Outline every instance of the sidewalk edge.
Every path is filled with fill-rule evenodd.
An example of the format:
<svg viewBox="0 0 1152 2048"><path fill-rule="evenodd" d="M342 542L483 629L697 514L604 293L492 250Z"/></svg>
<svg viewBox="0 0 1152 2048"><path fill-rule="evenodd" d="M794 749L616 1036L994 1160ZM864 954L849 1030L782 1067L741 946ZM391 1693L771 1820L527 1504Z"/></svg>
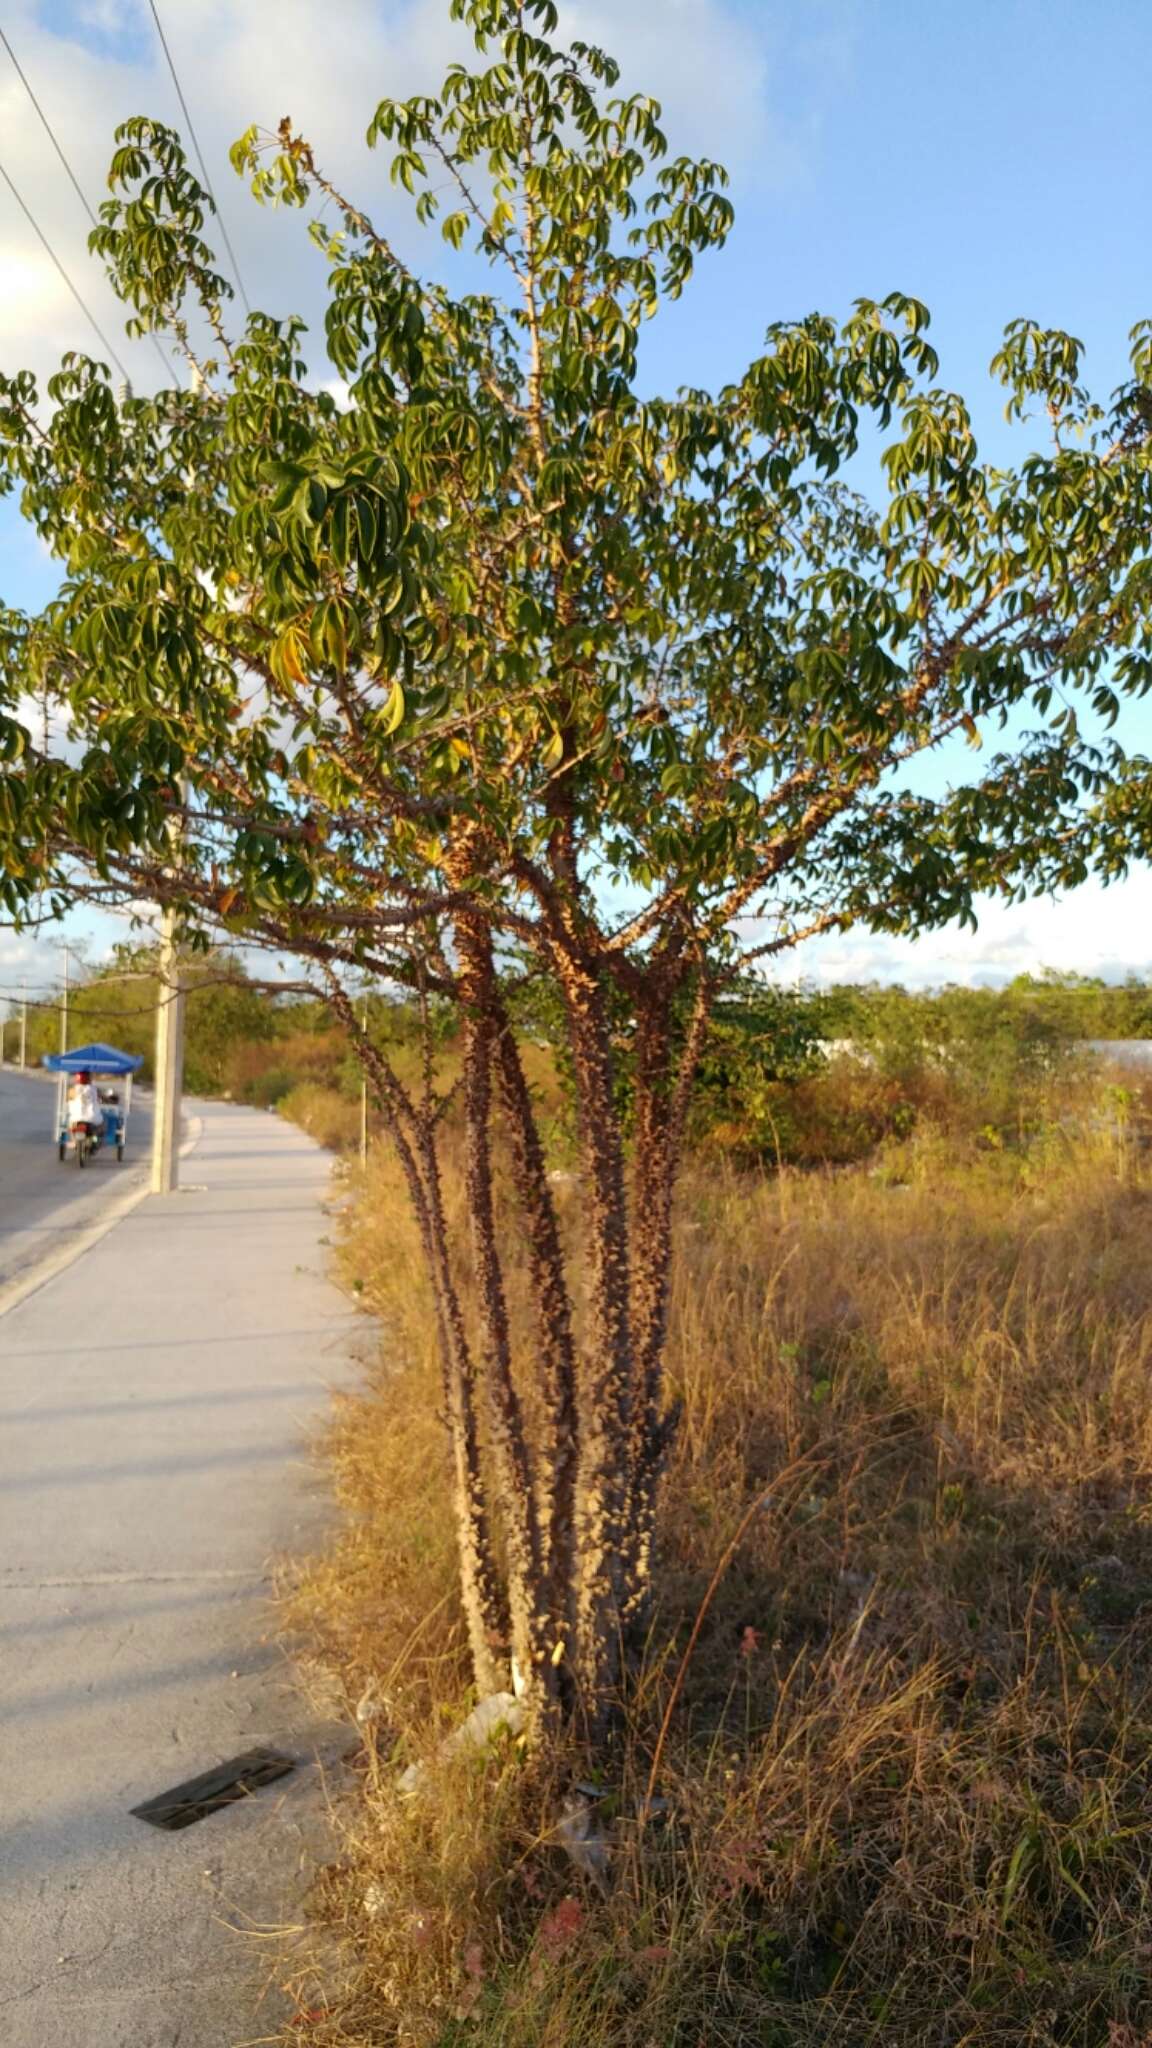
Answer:
<svg viewBox="0 0 1152 2048"><path fill-rule="evenodd" d="M148 1197L152 1190L146 1178L142 1184L111 1203L91 1225L67 1244L49 1255L37 1265L0 1288L0 1320L75 1263L106 1236ZM185 1157L194 1150L203 1132L203 1120L198 1116L189 1117L188 1134L180 1146L180 1158Z"/></svg>

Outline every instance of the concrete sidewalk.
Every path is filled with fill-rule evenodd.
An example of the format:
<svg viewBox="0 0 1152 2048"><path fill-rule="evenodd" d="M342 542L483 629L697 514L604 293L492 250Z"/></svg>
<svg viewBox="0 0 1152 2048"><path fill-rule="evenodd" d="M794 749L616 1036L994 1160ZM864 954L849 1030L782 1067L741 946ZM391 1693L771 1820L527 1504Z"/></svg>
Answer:
<svg viewBox="0 0 1152 2048"><path fill-rule="evenodd" d="M0 2038L7 2048L234 2048L272 2032L276 1994L257 2008L272 1948L243 1934L291 1918L324 1829L318 1756L339 1731L312 1727L269 1631L267 1576L271 1559L315 1541L325 1502L304 1439L326 1408L326 1387L350 1380L361 1321L325 1275L323 1207L331 1160L296 1129L258 1111L201 1104L202 1137L183 1167L186 1193L146 1201L70 1267L0 1320ZM159 1832L128 1816L134 1804L261 1742L306 1759L295 1776L178 1833Z"/></svg>

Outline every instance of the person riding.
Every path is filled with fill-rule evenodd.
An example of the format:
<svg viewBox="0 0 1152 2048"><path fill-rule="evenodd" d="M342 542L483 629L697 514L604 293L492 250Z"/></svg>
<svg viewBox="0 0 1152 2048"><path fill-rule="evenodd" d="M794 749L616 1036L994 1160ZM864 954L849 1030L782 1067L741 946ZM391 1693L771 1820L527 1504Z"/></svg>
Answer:
<svg viewBox="0 0 1152 2048"><path fill-rule="evenodd" d="M82 1069L75 1077L69 1091L67 1109L69 1127L81 1123L87 1124L94 1132L103 1127L104 1117L98 1090L93 1084L90 1072Z"/></svg>

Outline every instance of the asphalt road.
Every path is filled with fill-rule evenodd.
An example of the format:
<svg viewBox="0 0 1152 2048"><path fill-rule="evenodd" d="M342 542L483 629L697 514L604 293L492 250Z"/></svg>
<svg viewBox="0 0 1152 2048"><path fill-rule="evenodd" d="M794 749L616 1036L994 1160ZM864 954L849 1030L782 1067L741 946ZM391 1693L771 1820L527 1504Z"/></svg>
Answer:
<svg viewBox="0 0 1152 2048"><path fill-rule="evenodd" d="M61 1164L53 1140L55 1080L0 1069L0 1287L42 1261L73 1236L90 1228L108 1199L139 1185L148 1170L152 1122L150 1099L136 1092L130 1117L126 1159L119 1165L113 1152L99 1154L81 1171L71 1158Z"/></svg>

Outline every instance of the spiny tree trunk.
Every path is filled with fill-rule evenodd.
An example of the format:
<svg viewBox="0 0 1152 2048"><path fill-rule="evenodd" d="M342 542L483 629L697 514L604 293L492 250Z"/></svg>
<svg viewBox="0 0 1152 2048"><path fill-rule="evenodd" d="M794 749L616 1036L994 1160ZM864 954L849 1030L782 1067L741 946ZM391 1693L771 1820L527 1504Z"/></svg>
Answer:
<svg viewBox="0 0 1152 2048"><path fill-rule="evenodd" d="M592 967L569 950L555 965L565 1004L573 1068L582 1170L582 1254L588 1292L587 1334L578 1379L579 1436L575 1501L576 1554L574 1561L575 1677L581 1711L590 1730L599 1733L619 1684L622 1643L621 1606L629 1550L630 1452L635 1370L630 1303L629 1227L623 1137L615 1092L611 1038L604 992Z"/></svg>
<svg viewBox="0 0 1152 2048"><path fill-rule="evenodd" d="M563 1248L542 1145L514 1032L503 1007L496 1010L496 1056L500 1094L510 1142L513 1185L526 1235L537 1347L542 1438L537 1450L537 1516L549 1608L564 1648L558 1666L561 1689L570 1693L568 1661L574 1639L573 1570L575 1554L575 1507L579 1438L574 1338Z"/></svg>
<svg viewBox="0 0 1152 2048"><path fill-rule="evenodd" d="M491 1134L493 1060L498 1031L490 941L482 920L463 916L457 923L463 1007L463 1101L465 1125L465 1176L472 1246L472 1265L482 1331L492 1459L503 1511L513 1655L520 1685L537 1715L550 1707L556 1696L554 1648L538 1508L521 1405L514 1380L508 1306L495 1212Z"/></svg>
<svg viewBox="0 0 1152 2048"><path fill-rule="evenodd" d="M466 1242L455 1242L445 1211L439 1150L445 1122L427 1084L422 1108L414 1103L341 994L332 998L365 1067L402 1165L416 1213L434 1300L452 1448L463 1593L478 1687L489 1692L509 1683L494 1646L509 1640L513 1674L539 1734L566 1716L594 1743L601 1741L617 1707L625 1664L648 1616L658 1484L673 1425L662 1403L673 1193L682 1140L685 1092L699 1045L695 1029L678 1045L672 1014L674 976L654 981L640 1009L631 1171L616 1091L609 1009L598 968L566 937L556 969L562 988L575 1095L581 1183L577 1245L564 1245L532 1098L494 964L490 929L480 911L460 913L454 922L457 989L461 1007L463 1162L467 1215ZM527 1271L530 1324L513 1331L507 1277L509 1250L497 1208L494 1140L498 1112L506 1143L510 1188ZM531 1441L518 1385L530 1375L538 1426ZM584 1294L581 1341L576 1344L572 1273ZM473 1340L464 1306L464 1271L479 1336ZM477 1414L480 1388L485 1395L483 1432Z"/></svg>
<svg viewBox="0 0 1152 2048"><path fill-rule="evenodd" d="M676 1051L668 991L658 984L651 992L638 1020L633 1143L633 1321L636 1391L630 1449L630 1543L622 1608L626 1642L635 1649L650 1616L653 1550L659 1483L679 1418L679 1409L665 1407L664 1370L673 1251L673 1203L692 1081L696 1071L708 1016L708 989L701 982L683 1046Z"/></svg>
<svg viewBox="0 0 1152 2048"><path fill-rule="evenodd" d="M670 1022L661 1007L650 1003L639 1024L635 1094L632 1220L632 1317L635 1353L635 1396L630 1437L629 1559L622 1603L625 1632L633 1639L644 1627L649 1606L656 1491L668 1435L668 1420L662 1413L662 1371L669 1294L674 1166L669 1072Z"/></svg>
<svg viewBox="0 0 1152 2048"><path fill-rule="evenodd" d="M474 1366L459 1295L452 1275L435 1138L422 1137L425 1186L428 1190L429 1230L423 1237L426 1261L431 1275L443 1369L444 1397L454 1465L454 1506L461 1561L462 1596L477 1686L482 1696L499 1689L499 1653L507 1637L506 1605L500 1593L492 1539L493 1519L490 1512L482 1464L478 1426Z"/></svg>
<svg viewBox="0 0 1152 2048"><path fill-rule="evenodd" d="M451 1270L446 1221L434 1131L420 1125L391 1068L361 1026L343 989L332 981L329 1001L351 1038L399 1158L419 1232L434 1301L445 1416L453 1463L453 1499L463 1608L477 1687L483 1696L500 1688L499 1650L506 1637L504 1604L500 1595L484 1481L477 1424L473 1367L462 1308Z"/></svg>

